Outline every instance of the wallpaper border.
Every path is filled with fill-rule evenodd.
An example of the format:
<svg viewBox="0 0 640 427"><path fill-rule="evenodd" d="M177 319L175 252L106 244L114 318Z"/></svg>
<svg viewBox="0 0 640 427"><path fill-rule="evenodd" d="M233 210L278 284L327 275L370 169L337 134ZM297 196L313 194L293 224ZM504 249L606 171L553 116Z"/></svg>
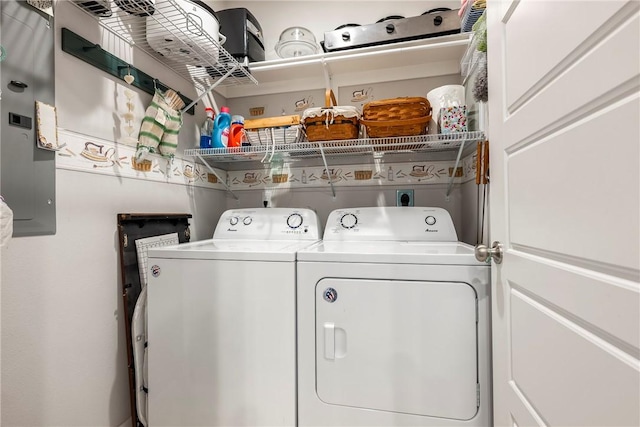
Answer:
<svg viewBox="0 0 640 427"><path fill-rule="evenodd" d="M264 168L254 168L227 172L217 168L213 168L219 177L225 180L232 191L283 188L295 189L329 187L329 176L336 187L393 186L410 186L448 183L456 161L433 161L390 163L376 159L365 163L330 167L327 172L323 166L298 166L294 164L278 163L265 164ZM59 143L62 147L57 153L56 168L121 177L159 182L224 190L224 185L209 171L208 167L195 161L195 159L176 156L172 164L158 155L151 155L150 162L139 166L134 160L135 147L86 135L78 132L59 128ZM475 152L462 159L458 167L458 176L454 179L454 183L463 183L475 179L476 154Z"/></svg>

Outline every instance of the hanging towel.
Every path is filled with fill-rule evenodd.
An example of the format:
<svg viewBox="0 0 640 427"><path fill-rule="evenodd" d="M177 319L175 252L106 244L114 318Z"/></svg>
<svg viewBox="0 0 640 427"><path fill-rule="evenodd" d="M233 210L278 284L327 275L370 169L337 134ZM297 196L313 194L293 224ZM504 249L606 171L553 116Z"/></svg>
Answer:
<svg viewBox="0 0 640 427"><path fill-rule="evenodd" d="M13 231L13 212L5 202L4 200L0 195L0 248L4 249L7 248L10 241L12 237Z"/></svg>
<svg viewBox="0 0 640 427"><path fill-rule="evenodd" d="M136 157L143 158L145 153L158 153L165 157L173 158L177 148L179 131L182 125L182 115L180 111L172 108L162 92L157 89L150 105L146 108L145 116L142 120L137 149Z"/></svg>

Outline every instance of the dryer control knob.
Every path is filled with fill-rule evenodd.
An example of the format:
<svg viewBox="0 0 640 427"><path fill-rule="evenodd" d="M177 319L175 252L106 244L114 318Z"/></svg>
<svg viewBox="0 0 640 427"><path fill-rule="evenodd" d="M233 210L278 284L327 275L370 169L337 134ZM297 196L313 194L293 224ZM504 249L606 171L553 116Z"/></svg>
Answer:
<svg viewBox="0 0 640 427"><path fill-rule="evenodd" d="M250 225L252 222L252 218L248 216L243 219L243 224L246 225Z"/></svg>
<svg viewBox="0 0 640 427"><path fill-rule="evenodd" d="M233 226L237 225L239 221L239 218L236 216L234 216L229 219L229 222L232 227Z"/></svg>
<svg viewBox="0 0 640 427"><path fill-rule="evenodd" d="M425 219L426 224L431 226L435 224L436 222L436 218L433 216L427 216Z"/></svg>
<svg viewBox="0 0 640 427"><path fill-rule="evenodd" d="M292 229L296 229L300 227L303 223L303 216L298 213L292 213L287 219L287 225Z"/></svg>
<svg viewBox="0 0 640 427"><path fill-rule="evenodd" d="M342 216L340 220L340 224L343 228L347 229L351 229L353 228L357 225L358 221L357 217L354 214L348 213Z"/></svg>

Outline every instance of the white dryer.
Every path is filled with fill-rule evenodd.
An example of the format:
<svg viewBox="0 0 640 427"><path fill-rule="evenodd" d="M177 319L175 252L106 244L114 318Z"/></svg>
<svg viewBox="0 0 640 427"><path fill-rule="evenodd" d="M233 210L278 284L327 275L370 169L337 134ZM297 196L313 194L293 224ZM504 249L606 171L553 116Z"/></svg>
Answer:
<svg viewBox="0 0 640 427"><path fill-rule="evenodd" d="M449 213L441 208L396 207L334 210L328 218L322 243L298 252L298 418L300 426L491 426L489 266L475 261L473 247L459 242Z"/></svg>
<svg viewBox="0 0 640 427"><path fill-rule="evenodd" d="M229 210L222 215L211 240L149 250L148 255L149 274L147 312L148 318L148 421L151 426L291 426L296 424L296 274L296 252L320 239L318 217L309 209L263 208Z"/></svg>

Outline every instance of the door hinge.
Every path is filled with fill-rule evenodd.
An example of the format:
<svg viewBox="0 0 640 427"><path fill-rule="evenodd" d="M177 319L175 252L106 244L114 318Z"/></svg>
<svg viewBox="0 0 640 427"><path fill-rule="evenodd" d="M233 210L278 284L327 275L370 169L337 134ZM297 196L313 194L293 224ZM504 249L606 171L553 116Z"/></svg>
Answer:
<svg viewBox="0 0 640 427"><path fill-rule="evenodd" d="M481 407L480 406L480 387L479 383L476 384L477 404L477 408Z"/></svg>
<svg viewBox="0 0 640 427"><path fill-rule="evenodd" d="M123 234L123 247L126 248L128 247L128 236L125 232L125 234Z"/></svg>

